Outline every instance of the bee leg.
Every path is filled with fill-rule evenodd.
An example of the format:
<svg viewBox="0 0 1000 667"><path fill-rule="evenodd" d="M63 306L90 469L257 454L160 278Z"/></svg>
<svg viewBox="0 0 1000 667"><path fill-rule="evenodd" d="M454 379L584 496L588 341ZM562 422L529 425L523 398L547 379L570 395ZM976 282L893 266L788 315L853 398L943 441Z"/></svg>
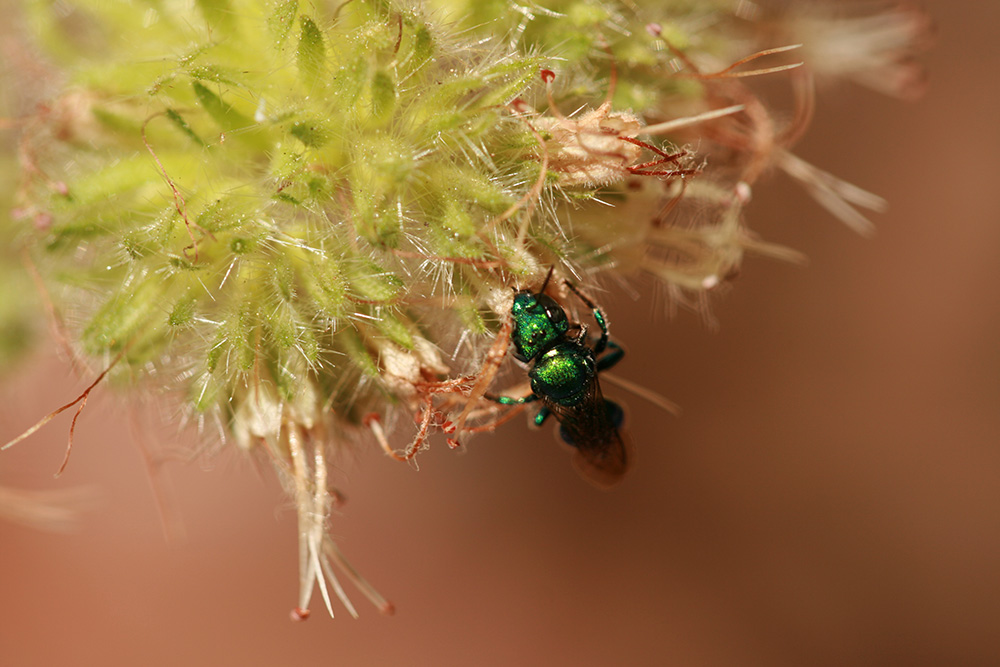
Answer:
<svg viewBox="0 0 1000 667"><path fill-rule="evenodd" d="M493 401L502 405L521 405L539 400L537 395L533 394L522 397L518 397L498 396L489 394L485 394L484 397L489 400Z"/></svg>
<svg viewBox="0 0 1000 667"><path fill-rule="evenodd" d="M533 402L538 401L538 396L533 393L524 397L495 396L487 393L484 397L503 405L522 405ZM549 416L551 412L548 407L542 406L532 419L531 423L536 427L540 427Z"/></svg>
<svg viewBox="0 0 1000 667"><path fill-rule="evenodd" d="M595 320L601 328L602 333L593 350L595 355L599 355L608 346L609 331L606 318L603 312L591 299L586 296L574 285L570 281L565 281L566 286L577 295L578 298L590 309Z"/></svg>
<svg viewBox="0 0 1000 667"><path fill-rule="evenodd" d="M597 360L597 368L599 372L610 368L617 364L625 355L625 351L620 345L613 341L608 341L607 346L607 352L604 356Z"/></svg>

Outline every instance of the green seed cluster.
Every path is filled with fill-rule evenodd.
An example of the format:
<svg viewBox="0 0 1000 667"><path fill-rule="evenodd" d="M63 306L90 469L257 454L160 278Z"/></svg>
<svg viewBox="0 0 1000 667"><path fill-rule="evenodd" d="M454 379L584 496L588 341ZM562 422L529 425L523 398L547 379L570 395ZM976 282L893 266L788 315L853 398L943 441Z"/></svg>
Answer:
<svg viewBox="0 0 1000 667"><path fill-rule="evenodd" d="M26 178L22 194L37 223L28 244L78 326L79 343L87 355L118 363L112 377L160 374L181 385L197 412L220 411L236 431L245 397L263 391L283 405L306 400L350 423L407 393L406 383L451 371L434 348L464 337L487 339L503 315L488 298L562 261L594 267L610 261L606 237L568 232L566 211L597 195L598 187L562 188L557 175L543 171L544 137L511 104L541 105L541 67L559 65L564 100L604 95L615 66L620 72L616 101L645 110L678 93L676 83L658 71L664 57L637 17L629 22L598 4L569 2L535 16L519 13L506 3L471 4L467 17L484 35L442 27L408 5L370 0L328 5L295 1L201 0L196 3L112 3L77 0L60 14L43 4L32 5L33 17L49 51L75 65L75 84L26 130ZM406 373L386 362L402 356L415 361ZM479 360L469 357L457 371L468 373ZM625 34L610 49L611 28Z"/></svg>
<svg viewBox="0 0 1000 667"><path fill-rule="evenodd" d="M30 198L45 222L32 240L40 261L68 291L61 297L83 306L80 342L88 355L122 358L132 369L165 366L185 379L195 409L232 408L241 386L271 384L281 401L295 402L308 382L321 387L321 403L332 404L339 392L351 398L343 412L353 418L359 377L380 378L380 352L391 346L411 353L427 335L414 305L436 298L445 316L484 334L483 303L470 296L471 287L488 287L535 266L515 253L502 226L485 235L481 228L523 198L540 171L530 131L504 108L538 76L538 57L477 51L450 41L417 13L380 2L356 2L326 10L292 0L279 3L199 1L196 13L175 14L168 3L128 8L101 2L74 3L69 25L49 22L51 46L65 48L79 25L92 27L110 47L100 60L77 74L81 85L51 111L54 121L34 127L30 142L38 176L29 183ZM416 258L442 257L448 271L428 271ZM504 277L475 269L477 264L504 266Z"/></svg>

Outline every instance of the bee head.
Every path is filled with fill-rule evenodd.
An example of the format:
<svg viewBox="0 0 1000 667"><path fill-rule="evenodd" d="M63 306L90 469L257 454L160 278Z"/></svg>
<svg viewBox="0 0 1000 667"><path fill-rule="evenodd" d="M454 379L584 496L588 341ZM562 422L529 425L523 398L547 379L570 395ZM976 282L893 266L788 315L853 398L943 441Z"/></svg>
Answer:
<svg viewBox="0 0 1000 667"><path fill-rule="evenodd" d="M569 326L565 311L554 299L542 293L534 293L526 290L516 293L511 311L514 323L512 334L512 339L515 349L514 354L516 358L525 362L533 359L545 350L564 338Z"/></svg>

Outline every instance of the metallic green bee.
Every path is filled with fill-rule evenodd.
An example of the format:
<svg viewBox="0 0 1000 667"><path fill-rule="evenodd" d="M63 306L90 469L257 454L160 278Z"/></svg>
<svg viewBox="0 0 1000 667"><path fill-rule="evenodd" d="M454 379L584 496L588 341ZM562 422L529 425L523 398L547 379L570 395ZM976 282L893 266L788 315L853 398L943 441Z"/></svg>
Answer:
<svg viewBox="0 0 1000 667"><path fill-rule="evenodd" d="M512 308L513 328L511 335L515 358L529 365L528 374L532 394L525 397L494 396L490 398L503 405L518 405L540 400L542 407L534 417L534 423L540 427L552 413L559 421L561 438L576 450L574 463L583 477L597 486L610 487L619 481L628 469L627 449L619 430L624 413L617 404L603 398L597 374L616 364L624 355L623 349L610 339L604 312L570 283L565 283L590 309L602 332L590 348L586 343L586 325L571 325L563 308L551 297L544 293L552 272L538 292L523 290L515 295ZM579 330L575 335L569 335L573 329Z"/></svg>

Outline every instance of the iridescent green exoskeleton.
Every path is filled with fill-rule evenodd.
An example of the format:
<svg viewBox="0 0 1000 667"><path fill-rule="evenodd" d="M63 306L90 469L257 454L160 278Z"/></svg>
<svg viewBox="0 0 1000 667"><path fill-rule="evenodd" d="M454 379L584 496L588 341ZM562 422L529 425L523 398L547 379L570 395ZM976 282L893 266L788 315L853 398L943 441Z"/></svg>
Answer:
<svg viewBox="0 0 1000 667"><path fill-rule="evenodd" d="M561 439L576 449L574 462L583 477L597 486L608 487L618 482L628 469L627 450L619 429L624 414L617 404L603 398L598 378L599 373L617 363L624 355L622 348L610 340L606 319L602 311L570 283L565 283L590 309L602 332L591 347L587 346L585 325L571 325L563 308L544 292L549 281L547 277L539 292L524 290L515 295L512 309L513 327L511 338L515 358L529 365L528 373L532 394L524 397L496 396L492 399L507 406L539 401L543 406L534 417L534 423L540 426L553 413L559 422Z"/></svg>

